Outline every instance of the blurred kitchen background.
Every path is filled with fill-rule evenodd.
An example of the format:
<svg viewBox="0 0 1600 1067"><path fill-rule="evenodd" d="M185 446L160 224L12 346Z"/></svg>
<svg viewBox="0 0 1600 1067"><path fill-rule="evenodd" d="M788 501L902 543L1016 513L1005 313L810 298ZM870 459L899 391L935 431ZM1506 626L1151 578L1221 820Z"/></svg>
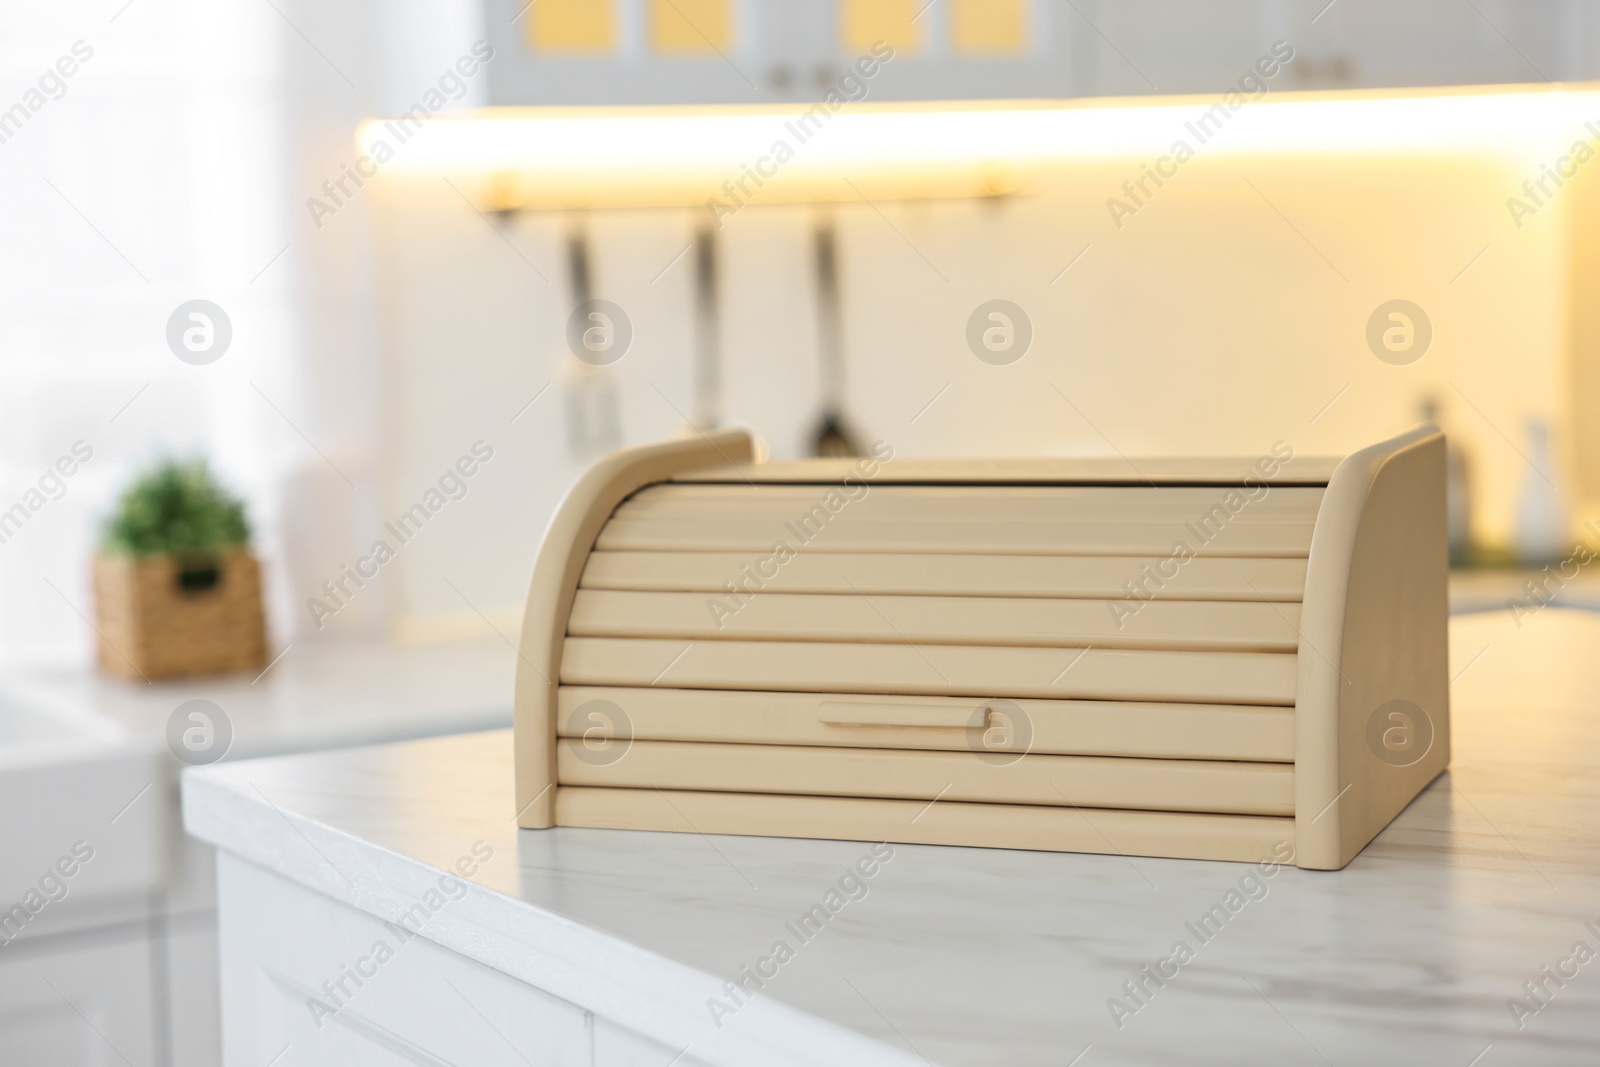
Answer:
<svg viewBox="0 0 1600 1067"><path fill-rule="evenodd" d="M514 634L539 533L564 488L595 451L680 433L693 418L749 424L780 457L807 453L836 390L849 433L908 455L1258 453L1283 438L1303 454L1351 450L1435 412L1467 458L1474 538L1490 550L1517 546L1519 506L1556 556L1594 508L1600 468L1590 424L1596 386L1582 196L1567 191L1516 226L1506 201L1583 130L1581 109L1552 118L1555 155L1528 144L1525 113L1466 119L1467 131L1437 138L1355 114L1329 123L1327 145L1281 151L1239 122L1119 229L1106 204L1214 100L1198 99L1135 136L1086 131L1045 183L1018 188L1015 165L994 159L992 188L812 205L755 197L714 232L712 380L701 374L707 317L697 298L704 206L503 212L471 182L396 164L323 213L307 205L358 163L357 125L408 111L482 41L494 56L438 94L449 113L506 105L768 104L818 101L879 40L894 52L842 113L905 101L1222 94L1283 41L1294 54L1271 79L1269 98L1305 91L1584 80L1600 74L1600 8L1577 0L1160 2L1151 0L409 0L389 3L110 1L5 5L0 104L15 102L81 40L93 55L0 144L7 222L0 248L0 484L7 507L78 439L95 457L0 550L0 655L7 661L84 660L90 648L86 580L96 521L135 467L162 453L205 453L248 501L263 565L274 652L292 641L362 633L422 641L486 635L486 619ZM495 451L469 489L320 630L308 603L479 439ZM589 294L625 308L634 336L625 357L595 372L568 350L575 234L586 254ZM1416 302L1432 321L1431 350L1406 367L1377 360L1365 340L1369 315L1393 298ZM975 359L965 337L969 315L992 298L1014 302L1032 322L1026 357L1001 367ZM233 327L226 354L201 367L175 359L164 332L173 309L194 298L215 302ZM832 343L817 258L818 228L832 233L839 330Z"/></svg>
<svg viewBox="0 0 1600 1067"><path fill-rule="evenodd" d="M538 540L558 499L584 465L605 451L730 422L752 427L780 459L889 441L898 456L1262 454L1284 440L1301 455L1347 452L1432 418L1457 446L1451 478L1461 607L1505 608L1539 567L1565 559L1600 513L1600 164L1600 30L1600 5L1579 0L388 0L0 0L0 783L0 905L8 906L82 833L62 805L91 797L116 824L73 900L38 919L35 953L0 946L0 1059L46 1048L49 1063L215 1063L215 939L206 857L179 844L166 725L183 700L206 698L231 715L234 757L507 724L512 654ZM134 475L162 457L202 456L247 505L266 598L266 671L216 681L146 685L96 676L90 569L101 521ZM52 748L57 730L148 759L121 776ZM792 161L761 161L793 116L835 95ZM195 300L207 301L203 352L180 343ZM421 501L430 517L403 539L388 528ZM591 325L614 333L599 357L573 342ZM396 549L372 577L363 562L381 538ZM18 727L37 703L59 726ZM146 820L138 787L163 780ZM1230 90L1252 99L1207 120ZM604 301L604 320L573 315L588 300ZM441 484L470 455L474 474Z"/></svg>

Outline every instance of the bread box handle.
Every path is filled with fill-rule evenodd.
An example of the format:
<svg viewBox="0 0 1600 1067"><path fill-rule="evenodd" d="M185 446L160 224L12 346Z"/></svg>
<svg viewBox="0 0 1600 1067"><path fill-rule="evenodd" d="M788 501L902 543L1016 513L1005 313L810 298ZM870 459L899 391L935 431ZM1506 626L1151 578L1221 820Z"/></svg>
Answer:
<svg viewBox="0 0 1600 1067"><path fill-rule="evenodd" d="M988 715L974 724L974 709L968 706L941 704L913 704L837 701L826 701L821 706L818 717L821 722L840 725L934 727L965 729L985 722Z"/></svg>

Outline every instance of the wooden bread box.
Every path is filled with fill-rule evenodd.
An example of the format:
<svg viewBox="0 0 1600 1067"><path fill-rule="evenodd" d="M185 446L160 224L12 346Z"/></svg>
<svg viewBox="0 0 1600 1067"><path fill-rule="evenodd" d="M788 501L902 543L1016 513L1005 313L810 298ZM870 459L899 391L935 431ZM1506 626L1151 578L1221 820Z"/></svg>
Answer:
<svg viewBox="0 0 1600 1067"><path fill-rule="evenodd" d="M518 819L523 828L562 826L848 839L1246 861L1294 859L1301 868L1341 869L1449 763L1444 437L1427 426L1339 459L1297 457L1286 445L1259 459L897 461L884 445L864 459L754 463L750 436L731 430L618 452L592 466L559 506L538 555L524 619L514 705Z"/></svg>

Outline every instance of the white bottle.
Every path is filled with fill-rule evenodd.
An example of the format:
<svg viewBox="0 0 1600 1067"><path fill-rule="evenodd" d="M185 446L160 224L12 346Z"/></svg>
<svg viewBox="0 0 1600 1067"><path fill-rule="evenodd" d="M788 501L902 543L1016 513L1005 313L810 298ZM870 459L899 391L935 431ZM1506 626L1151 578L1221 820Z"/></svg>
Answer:
<svg viewBox="0 0 1600 1067"><path fill-rule="evenodd" d="M1542 417L1528 416L1526 423L1528 465L1524 469L1522 486L1518 496L1514 551L1520 563L1542 565L1563 558L1571 548L1567 503L1561 473L1556 462L1550 429Z"/></svg>
<svg viewBox="0 0 1600 1067"><path fill-rule="evenodd" d="M1440 405L1436 397L1430 395L1423 398L1420 407L1421 420L1446 432L1446 477L1447 525L1450 556L1453 563L1468 560L1472 557L1474 544L1472 525L1473 496L1471 478L1471 465L1457 437L1451 434L1442 419Z"/></svg>

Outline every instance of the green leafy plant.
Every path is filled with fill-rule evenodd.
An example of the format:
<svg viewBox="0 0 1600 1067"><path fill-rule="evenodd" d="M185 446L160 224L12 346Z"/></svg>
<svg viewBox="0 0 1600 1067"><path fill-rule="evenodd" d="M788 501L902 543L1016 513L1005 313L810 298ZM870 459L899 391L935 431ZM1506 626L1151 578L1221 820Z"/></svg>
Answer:
<svg viewBox="0 0 1600 1067"><path fill-rule="evenodd" d="M101 550L109 554L202 556L249 541L250 531L243 501L229 493L215 478L204 458L185 461L165 460L140 476L124 493L102 531Z"/></svg>

